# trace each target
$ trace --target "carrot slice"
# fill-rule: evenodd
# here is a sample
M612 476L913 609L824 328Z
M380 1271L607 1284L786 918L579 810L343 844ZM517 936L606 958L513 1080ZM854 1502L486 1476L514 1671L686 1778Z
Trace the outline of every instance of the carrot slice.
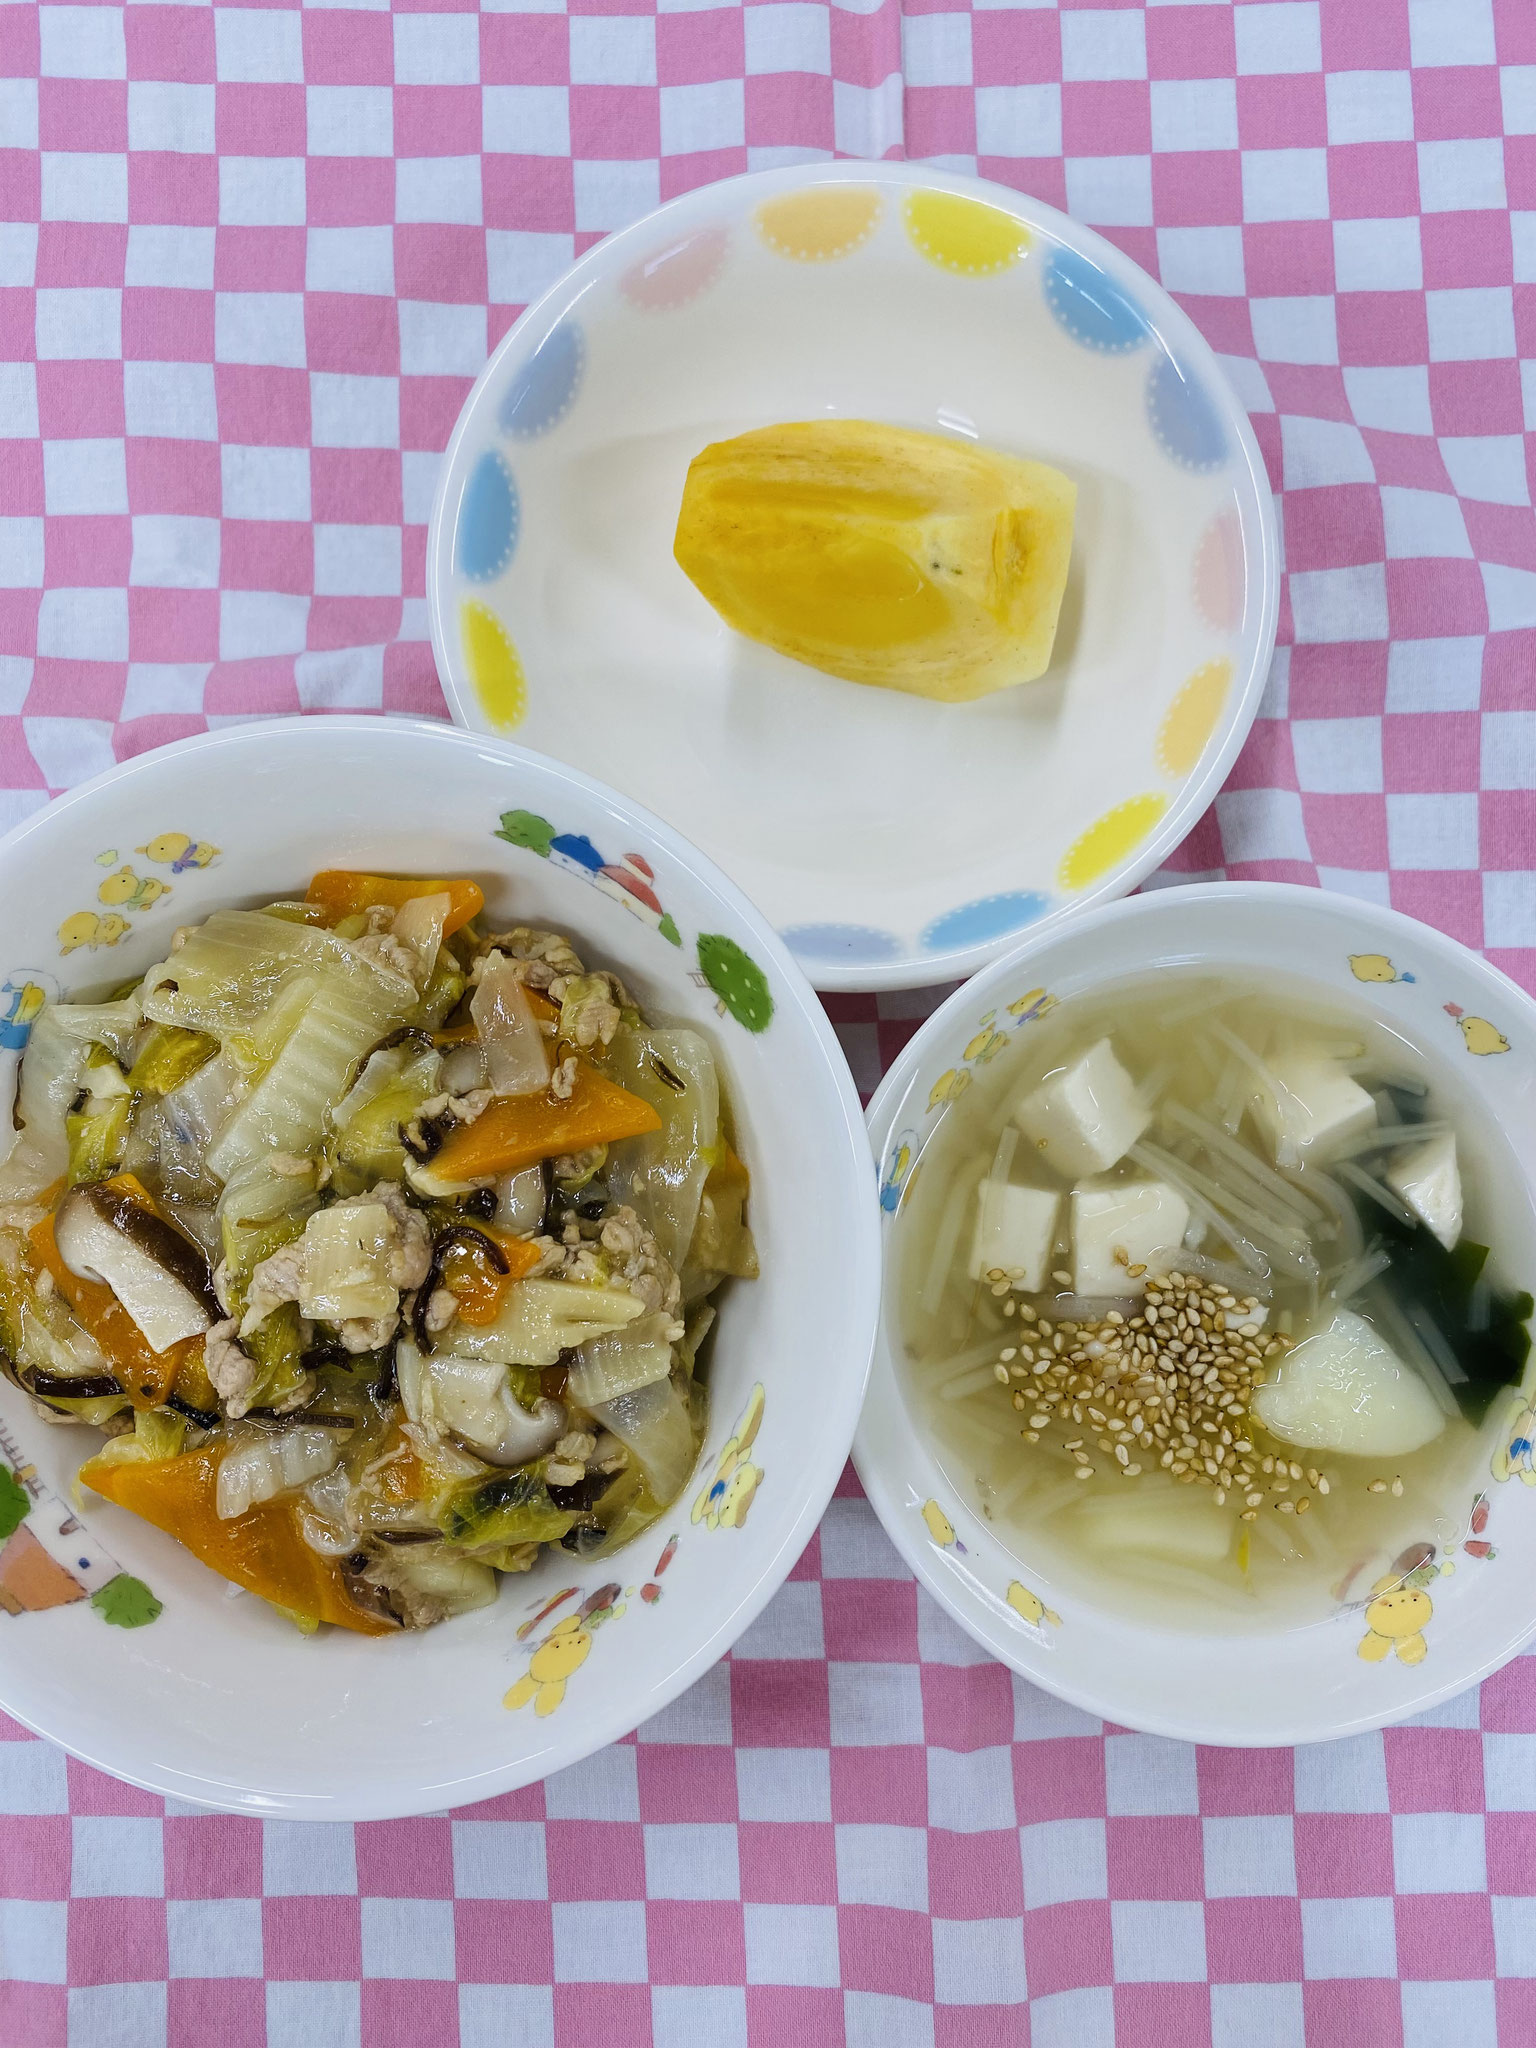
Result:
M111 1288L104 1283L83 1278L65 1265L56 1243L52 1213L32 1228L28 1238L34 1258L49 1274L76 1317L100 1346L134 1408L149 1409L162 1405L183 1371L193 1378L199 1371L191 1363L194 1354L202 1354L204 1339L193 1335L159 1354L153 1350ZM131 1176L123 1176L111 1185L133 1185L149 1208L154 1205Z
M539 1262L540 1252L533 1243L490 1227L483 1232L497 1245L507 1262L507 1273L496 1272L484 1252L463 1241L452 1246L443 1260L443 1282L457 1298L459 1318L470 1325L487 1325L496 1321L506 1289L515 1281L527 1276Z
M580 1062L572 1095L562 1102L545 1093L495 1099L474 1122L457 1127L431 1161L431 1173L449 1181L469 1181L513 1172L548 1158L649 1133L662 1127L660 1116L648 1103Z
M343 870L328 870L314 875L304 900L325 910L331 924L377 905L399 907L411 899L448 892L452 905L444 925L444 937L452 934L478 914L484 903L483 890L473 881L466 878L438 879L395 877Z
M212 1445L165 1460L113 1462L95 1458L82 1465L79 1478L103 1496L173 1536L204 1563L229 1580L306 1620L325 1620L368 1635L391 1632L387 1622L358 1608L351 1600L338 1564L317 1554L302 1540L291 1505L282 1501L262 1503L236 1519L221 1520L216 1513L217 1470L224 1450Z

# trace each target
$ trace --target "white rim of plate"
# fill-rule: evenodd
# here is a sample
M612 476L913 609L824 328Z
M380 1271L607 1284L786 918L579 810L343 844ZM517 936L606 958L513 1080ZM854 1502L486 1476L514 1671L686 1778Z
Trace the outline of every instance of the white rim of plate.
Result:
M0 1709L90 1767L150 1792L183 1799L218 1811L356 1821L413 1817L440 1808L447 1793L455 1806L472 1804L538 1781L605 1748L669 1705L719 1661L777 1593L821 1522L842 1472L866 1392L877 1332L882 1263L872 1155L867 1183L871 1196L855 1241L846 1285L867 1302L869 1347L834 1406L835 1428L818 1433L820 1446L844 1445L833 1459L813 1443L805 1461L818 1471L802 1507L750 1584L744 1586L712 1633L680 1661L638 1712L623 1691L615 1691L568 1736L550 1740L532 1757L432 1788L429 1802L418 1794L351 1800L344 1811L315 1816L310 1803L245 1794L233 1800L227 1787L199 1779L189 1783L171 1765L126 1769L109 1757L65 1739L10 1702L0 1664ZM514 766L524 761L553 774L589 799L618 806L643 820L663 850L754 932L754 941L780 971L779 989L819 1042L842 1108L844 1133L857 1162L868 1154L868 1134L853 1078L832 1026L798 962L766 919L714 862L646 807L575 768L509 741L420 718L341 714L261 720L185 737L131 758L68 790L0 837L0 868L10 850L105 787L131 781L177 754L199 754L324 733L340 736L359 727L473 750Z
M542 339L584 294L648 245L663 225L700 224L720 211L744 212L756 198L814 183L855 183L948 191L998 208L1083 254L1132 292L1206 383L1234 440L1234 463L1248 474L1257 510L1256 561L1246 516L1242 523L1246 561L1257 570L1259 625L1253 652L1229 693L1222 718L1154 829L1125 860L1067 904L992 940L893 959L847 962L794 959L818 989L836 992L875 992L962 980L1029 938L1056 932L1085 913L1130 893L1187 835L1226 779L1257 713L1275 648L1279 598L1279 558L1272 491L1248 415L1208 342L1159 282L1097 232L1050 205L993 182L911 163L842 161L742 174L683 193L589 249L520 315L496 347L465 399L441 462L429 525L427 563L429 625L434 657L453 720L468 731L485 732L472 696L458 681L456 644L447 619L453 576L449 503L461 450L481 430L477 416L484 391L507 357Z
M1527 1620L1472 1665L1383 1711L1353 1714L1331 1727L1222 1730L1190 1717L1126 1714L1127 1703L1061 1678L1049 1659L1030 1665L1019 1658L1017 1635L998 1626L977 1601L963 1605L934 1545L919 1540L895 1479L871 1456L868 1418L871 1404L883 1398L903 1399L898 1384L882 1390L879 1372L873 1370L851 1456L863 1490L898 1554L946 1613L969 1637L1031 1684L1105 1722L1151 1735L1213 1747L1280 1748L1332 1741L1401 1723L1467 1691L1501 1669L1536 1639L1536 1597ZM876 1160L883 1158L895 1110L933 1039L953 1028L952 1013L974 993L968 986L956 990L905 1045L868 1104L866 1122ZM1536 1001L1480 953L1416 919L1386 906L1360 905L1376 926L1422 947L1426 932L1435 945L1459 955L1465 968L1536 1025ZM1156 903L1213 896L1260 905L1277 898L1311 901L1331 893L1296 884L1253 881L1194 883L1155 893ZM999 980L1024 967L1039 945L1035 929L994 965ZM1099 926L1139 916L1134 902L1123 900L1099 906L1089 921ZM882 1334L885 1328L885 1240L882 1234ZM1000 1549L1025 1572L1029 1564L997 1539ZM1099 1616L1107 1627L1114 1617Z

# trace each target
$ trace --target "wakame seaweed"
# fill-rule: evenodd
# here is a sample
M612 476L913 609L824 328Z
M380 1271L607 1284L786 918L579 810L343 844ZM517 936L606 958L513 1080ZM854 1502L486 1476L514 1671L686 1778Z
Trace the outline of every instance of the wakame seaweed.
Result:
M1450 1387L1465 1419L1474 1427L1481 1424L1499 1390L1519 1382L1532 1344L1527 1324L1536 1306L1529 1292L1499 1292L1482 1278L1490 1249L1464 1238L1449 1252L1423 1223L1409 1224L1371 1204L1362 1210L1362 1223L1379 1238L1390 1258L1389 1285L1410 1316L1415 1305L1440 1333L1466 1376Z

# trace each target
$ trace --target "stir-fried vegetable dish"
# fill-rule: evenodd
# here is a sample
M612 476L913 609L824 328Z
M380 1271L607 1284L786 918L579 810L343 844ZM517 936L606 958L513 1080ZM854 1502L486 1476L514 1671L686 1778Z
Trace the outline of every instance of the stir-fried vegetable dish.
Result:
M693 1030L648 1023L614 973L588 969L565 935L527 927L489 932L473 881L319 873L303 899L220 913L175 933L169 957L105 1002L49 1004L34 1023L0 1164L0 1366L51 1421L90 1424L106 1435L79 1473L83 1484L175 1536L202 1561L311 1629L324 1620L366 1633L428 1625L495 1599L498 1573L528 1571L546 1544L588 1557L625 1543L678 1496L694 1464L707 1410L700 1356L723 1279L757 1275L743 1166L710 1046Z

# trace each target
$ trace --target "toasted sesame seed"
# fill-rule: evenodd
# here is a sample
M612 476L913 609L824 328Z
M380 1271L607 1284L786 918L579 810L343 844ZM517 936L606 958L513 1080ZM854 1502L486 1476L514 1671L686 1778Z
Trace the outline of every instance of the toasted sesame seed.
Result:
M1386 1482L1380 1479L1375 1479L1367 1484L1366 1490L1374 1495L1386 1491Z
M1403 1483L1400 1477L1395 1477L1391 1484L1390 1491L1394 1496L1401 1497L1404 1492L1404 1488Z

